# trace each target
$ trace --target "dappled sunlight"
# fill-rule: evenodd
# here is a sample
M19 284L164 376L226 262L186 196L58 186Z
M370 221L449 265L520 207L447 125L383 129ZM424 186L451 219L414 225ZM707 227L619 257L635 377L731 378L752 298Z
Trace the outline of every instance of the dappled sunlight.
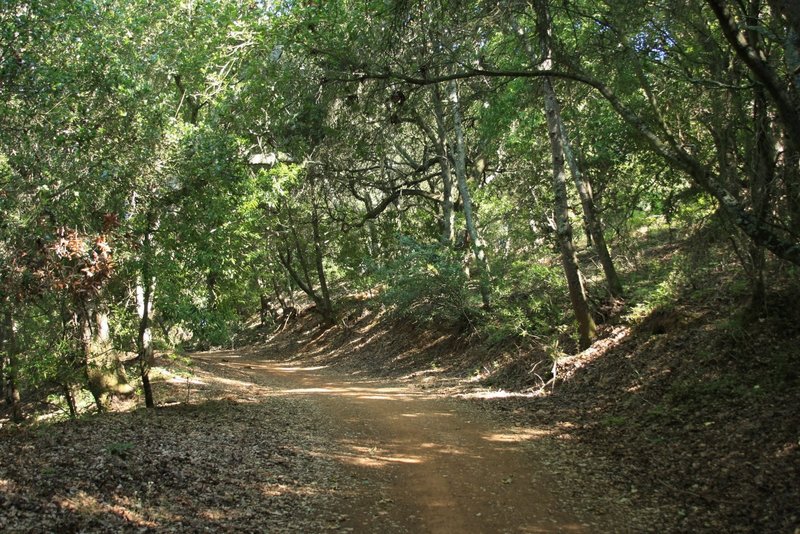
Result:
M68 497L56 498L55 503L63 509L77 514L88 515L113 514L123 518L128 522L144 528L156 528L160 525L156 522L144 519L141 515L132 510L127 506L123 506L119 504L114 505L100 501L95 497L83 491L79 491Z
M311 385L308 387L302 388L283 389L274 393L277 395L325 395L347 397L351 397L363 400L404 401L408 401L414 399L426 398L426 395L413 392L403 387L396 387L382 386L368 387L364 386L356 387L347 387L328 385Z
M206 385L207 383L201 380L191 377L187 377L175 376L165 381L169 384L186 385L188 384L193 385Z
M507 431L488 434L482 436L484 440L496 443L517 443L535 440L545 437L554 435L555 431L549 429L535 428L515 428Z
M427 459L417 454L409 454L398 451L392 451L385 448L371 447L363 445L357 445L350 443L344 443L344 450L327 455L334 460L353 466L372 468L383 468L393 464L421 464Z
M315 366L311 367L269 367L272 369L282 372L286 372L290 373L308 371L315 371L327 368L329 366Z
M607 337L596 341L587 349L574 355L558 358L557 365L559 380L563 381L574 375L577 370L602 357L609 352L619 346L632 335L631 327L623 326L615 326Z
M413 418L424 417L438 416L447 417L452 417L455 415L450 412L414 412L412 413L403 413L399 414L399 417Z
M258 388L259 386L252 382L231 379L227 378L217 377L209 377L209 382L231 386L239 388Z
M538 392L511 392L503 390L491 390L486 389L482 390L474 391L467 393L459 394L458 397L468 399L483 399L485 400L490 399L513 398L533 398L542 395Z
M297 495L311 497L319 496L327 492L317 487L306 485L301 486L284 484L262 484L258 486L261 494L268 497L276 497L288 495Z
M356 338L348 342L346 346L351 350L356 351L361 349L373 343L377 340L385 337L386 333L384 332L378 332L368 336L364 335L361 337Z

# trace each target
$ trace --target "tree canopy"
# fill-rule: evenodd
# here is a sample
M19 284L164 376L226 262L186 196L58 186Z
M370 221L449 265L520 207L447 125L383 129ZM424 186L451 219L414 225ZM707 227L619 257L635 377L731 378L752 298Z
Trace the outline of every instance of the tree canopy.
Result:
M636 251L641 226L688 233L703 228L738 256L754 310L763 305L768 262L800 267L800 12L790 0L597 1L377 0L170 0L156 3L140 0L8 0L0 9L0 295L3 389L11 404L18 403L19 388L47 384L62 391L74 413L74 391L89 388L101 409L106 395L126 388L117 356L133 352L146 391L154 342L202 347L228 344L257 317L264 326L289 319L303 298L328 326L340 322L339 301L349 292L379 289L383 304L412 320L500 338L548 337L567 330L581 349L592 344L601 307L631 296L617 251Z

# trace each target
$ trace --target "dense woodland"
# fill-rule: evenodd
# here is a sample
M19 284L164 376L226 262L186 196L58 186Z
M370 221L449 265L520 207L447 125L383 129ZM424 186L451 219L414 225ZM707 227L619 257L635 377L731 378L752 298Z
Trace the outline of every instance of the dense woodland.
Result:
M275 0L8 0L0 8L0 324L2 392L16 421L23 418L20 398L59 398L73 416L86 408L87 391L101 412L114 394L142 393L148 407L155 404L148 376L155 350L179 346L192 349L234 345L249 327L278 328L304 309L329 326L347 322L342 303L360 293L416 325L452 328L473 340L518 340L575 352L590 346L598 335L598 326L625 303L628 318L647 313L673 297L677 279L703 285L703 255L714 251L737 270L734 280L748 296L743 316L755 321L767 306L771 272L791 277L800 264L800 6L794 0L620 0L438 1L386 0L287 1ZM649 285L630 274L630 265L656 235L663 243L689 240L670 278Z

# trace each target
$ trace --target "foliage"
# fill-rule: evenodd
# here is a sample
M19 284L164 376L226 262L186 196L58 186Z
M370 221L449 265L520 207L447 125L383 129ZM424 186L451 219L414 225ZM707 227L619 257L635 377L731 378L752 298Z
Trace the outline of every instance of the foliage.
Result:
M483 330L491 341L500 341L510 338L526 338L547 339L565 321L564 312L568 304L564 302L565 288L565 281L560 269L543 263L514 261L497 276L496 292L499 296L495 300L499 303L487 316Z
M478 305L458 255L444 251L438 245L424 245L406 237L401 239L397 258L383 267L376 275L376 279L388 287L381 297L383 302L394 310L400 316L422 325L459 326L474 328L474 321L479 316Z
M449 324L477 329L493 340L521 337L548 339L571 327L588 295L628 296L627 319L667 307L682 286L702 287L703 254L710 246L740 265L754 309L764 305L769 261L800 264L798 50L791 37L798 30L792 14L759 3L544 1L516 4L483 2L7 1L0 15L0 314L11 327L2 329L0 373L34 388L55 381L80 385L82 336L97 309L111 316L111 340L116 351L141 352L145 331L152 328L162 348L183 340L196 347L225 346L259 314L264 324L302 303L310 303L328 325L337 323L338 300L346 291L385 286L384 303L418 324ZM660 264L641 264L641 251L650 244L650 234L664 230L676 244L689 236L685 254L671 256ZM624 290L613 290L613 269L632 270ZM554 189L552 172L563 166L567 197ZM590 275L581 289L579 267L592 274L594 263L602 264L605 280ZM557 110L561 148L549 133ZM146 320L139 302L147 289L151 306Z

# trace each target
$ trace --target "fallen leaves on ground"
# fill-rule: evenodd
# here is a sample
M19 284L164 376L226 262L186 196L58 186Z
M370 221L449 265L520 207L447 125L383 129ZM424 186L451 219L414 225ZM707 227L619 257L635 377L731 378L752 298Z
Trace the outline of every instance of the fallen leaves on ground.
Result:
M306 400L268 396L269 389L253 385L233 394L245 392L257 402L242 402L221 398L231 390L215 389L194 393L194 404L180 404L125 413L111 413L8 432L0 449L0 531L43 532L202 532L238 531L261 532L317 532L338 526L340 516L331 511L336 500L342 498L341 475L335 464L316 452L326 449L324 423ZM164 385L158 392L168 395Z

